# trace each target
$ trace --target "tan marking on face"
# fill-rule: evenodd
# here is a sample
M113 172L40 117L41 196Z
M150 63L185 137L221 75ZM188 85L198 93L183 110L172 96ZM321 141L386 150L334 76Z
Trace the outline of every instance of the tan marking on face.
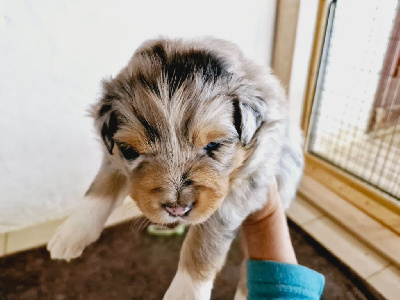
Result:
M138 129L132 129L134 128L130 129L120 130L114 135L114 140L125 143L131 146L137 151L141 154L148 153L150 150L149 144L146 135L142 130Z
M206 165L200 165L190 173L190 177L194 182L194 186L196 190L197 198L195 199L196 203L195 207L192 212L195 223L203 222L211 216L220 206L228 191L229 185L228 179L220 173Z
M203 147L210 143L214 141L221 140L227 137L227 135L226 131L216 126L208 126L208 127L200 129L195 130L193 134L193 142L196 146Z
M235 178L240 171L240 167L242 166L244 162L250 155L250 152L252 151L249 151L243 148L239 142L236 146L236 148L234 154L232 166L232 170L229 176L229 179L232 180Z
M168 201L171 197L171 188L169 185L163 169L154 164L152 165L145 165L142 170L139 170L133 175L131 183L131 196L135 201L145 216L154 222L159 222L159 215L162 210L161 203Z
M173 202L178 201L178 197L182 204L195 202L194 207L187 217L184 217L185 222L193 224L203 222L215 212L221 204L227 193L229 185L229 180L224 178L221 174L206 165L200 165L190 172L190 178L194 183L187 187L180 185L180 182L174 182L169 176L169 170L164 166L149 162L138 170L133 173L131 180L131 195L145 215L154 222L165 223L165 211L161 204L168 202Z

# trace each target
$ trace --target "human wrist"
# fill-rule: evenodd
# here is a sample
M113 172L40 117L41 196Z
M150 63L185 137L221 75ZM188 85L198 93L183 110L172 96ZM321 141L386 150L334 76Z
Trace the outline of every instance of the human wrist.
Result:
M293 264L297 264L297 260L295 254L291 241L285 215L280 201L276 201L273 208L269 207L263 212L258 213L258 218L251 218L245 221L242 226L243 235L247 244L248 256L250 259L259 260L269 260Z

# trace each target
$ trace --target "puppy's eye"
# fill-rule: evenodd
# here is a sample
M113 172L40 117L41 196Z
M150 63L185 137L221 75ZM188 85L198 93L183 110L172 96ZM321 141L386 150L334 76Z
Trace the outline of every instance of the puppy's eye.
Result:
M218 150L221 146L223 144L216 142L212 142L210 143L206 146L203 148L207 153L208 156L213 157L213 152Z
M132 147L126 144L120 143L119 142L118 146L122 154L126 160L132 160L136 159L139 155L139 153Z

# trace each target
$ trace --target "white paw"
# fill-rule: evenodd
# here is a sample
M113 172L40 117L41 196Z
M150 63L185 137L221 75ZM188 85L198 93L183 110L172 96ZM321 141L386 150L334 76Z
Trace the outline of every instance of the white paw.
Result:
M101 233L102 227L81 219L75 216L72 216L62 224L61 224L52 238L47 245L47 249L50 253L51 259L63 259L67 261L80 256L86 246L98 239Z
M195 280L192 278L185 272L178 270L178 271L173 280L165 295L164 296L163 300L208 300L210 299L213 282L211 281L204 282Z

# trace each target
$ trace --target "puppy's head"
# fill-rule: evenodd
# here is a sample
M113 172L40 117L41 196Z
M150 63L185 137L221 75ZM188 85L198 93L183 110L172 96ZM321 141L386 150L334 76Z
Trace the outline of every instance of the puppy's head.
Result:
M243 79L234 72L228 62L205 47L195 46L178 41L163 41L148 42L136 52L127 67L115 78L103 82L104 93L102 99L94 106L93 113L108 156L113 165L127 176L130 187L130 194L147 218L158 223L170 223L178 221L190 224L202 223L213 214L227 195L231 180L251 151L252 145L251 141L262 121L257 105L262 102L257 96L251 92L249 86L243 86Z

